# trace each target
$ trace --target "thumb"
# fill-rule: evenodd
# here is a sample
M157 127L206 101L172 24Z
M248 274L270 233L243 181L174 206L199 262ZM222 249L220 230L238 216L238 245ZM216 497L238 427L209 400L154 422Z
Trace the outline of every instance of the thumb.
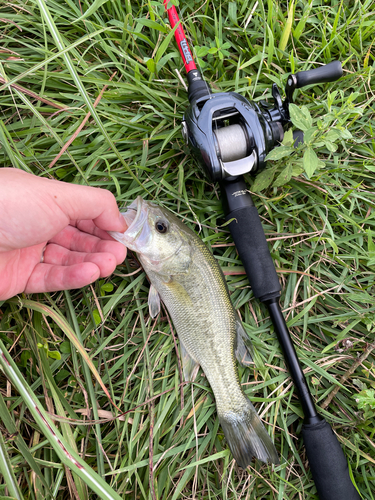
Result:
M111 231L124 232L127 228L126 222L121 215L114 195L109 191L105 189L66 183L59 181L54 181L59 183L59 196L54 196L54 200L59 206L62 211L68 216L70 220L93 220L96 226L101 229L107 231Z
M123 216L122 216L120 212L115 198L113 194L109 191L103 189L95 188L91 188L95 190L97 199L100 204L99 206L102 210L100 214L96 217L93 217L94 222L97 227L106 231L113 231L122 232L126 231L128 227Z

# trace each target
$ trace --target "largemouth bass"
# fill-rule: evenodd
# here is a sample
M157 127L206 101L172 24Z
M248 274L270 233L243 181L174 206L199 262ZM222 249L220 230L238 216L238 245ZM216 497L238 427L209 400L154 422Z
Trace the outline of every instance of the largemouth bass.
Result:
M254 407L241 388L235 357L244 365L251 361L248 337L231 302L225 278L217 261L198 236L169 211L152 202L145 201L139 196L123 215L128 225L126 233L109 232L113 237L137 253L140 261L151 283L148 302L151 316L155 318L160 310L160 299L164 302L170 314L180 341L185 381L192 381L201 365L214 393L219 419L233 456L241 467L246 468L253 456L264 462L278 463L277 452Z

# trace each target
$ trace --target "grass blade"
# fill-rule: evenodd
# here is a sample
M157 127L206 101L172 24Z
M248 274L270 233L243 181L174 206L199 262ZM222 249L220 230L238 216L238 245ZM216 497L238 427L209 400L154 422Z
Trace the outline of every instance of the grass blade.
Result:
M7 377L18 391L22 397L33 417L57 454L63 463L73 471L103 500L121 500L121 497L99 476L92 470L66 442L54 425L34 394L26 383L14 362L7 352L2 342L0 340L0 365Z
M2 435L0 432L0 471L2 475L8 490L11 496L18 500L23 500L23 496L20 490L7 452L5 443Z

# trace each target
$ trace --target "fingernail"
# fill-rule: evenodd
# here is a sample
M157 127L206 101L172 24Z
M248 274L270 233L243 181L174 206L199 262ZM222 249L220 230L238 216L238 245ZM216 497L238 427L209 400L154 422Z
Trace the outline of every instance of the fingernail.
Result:
M122 228L120 232L125 232L128 228L128 226L125 220L125 219L121 213L119 213L119 219L121 223L121 226Z

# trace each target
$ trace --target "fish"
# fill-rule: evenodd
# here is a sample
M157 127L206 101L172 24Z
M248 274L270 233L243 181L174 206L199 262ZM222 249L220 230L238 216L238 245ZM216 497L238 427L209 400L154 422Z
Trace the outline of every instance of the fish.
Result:
M256 410L241 388L236 359L247 367L252 361L250 340L231 301L229 291L221 268L214 256L194 231L168 210L151 201L138 197L122 214L129 228L124 233L108 232L112 237L136 253L151 284L148 298L149 312L153 319L159 314L162 300L170 314L179 339L185 381L193 381L200 366L213 390L219 420L231 452L237 463L245 469L254 457L263 462L279 463L277 451Z

